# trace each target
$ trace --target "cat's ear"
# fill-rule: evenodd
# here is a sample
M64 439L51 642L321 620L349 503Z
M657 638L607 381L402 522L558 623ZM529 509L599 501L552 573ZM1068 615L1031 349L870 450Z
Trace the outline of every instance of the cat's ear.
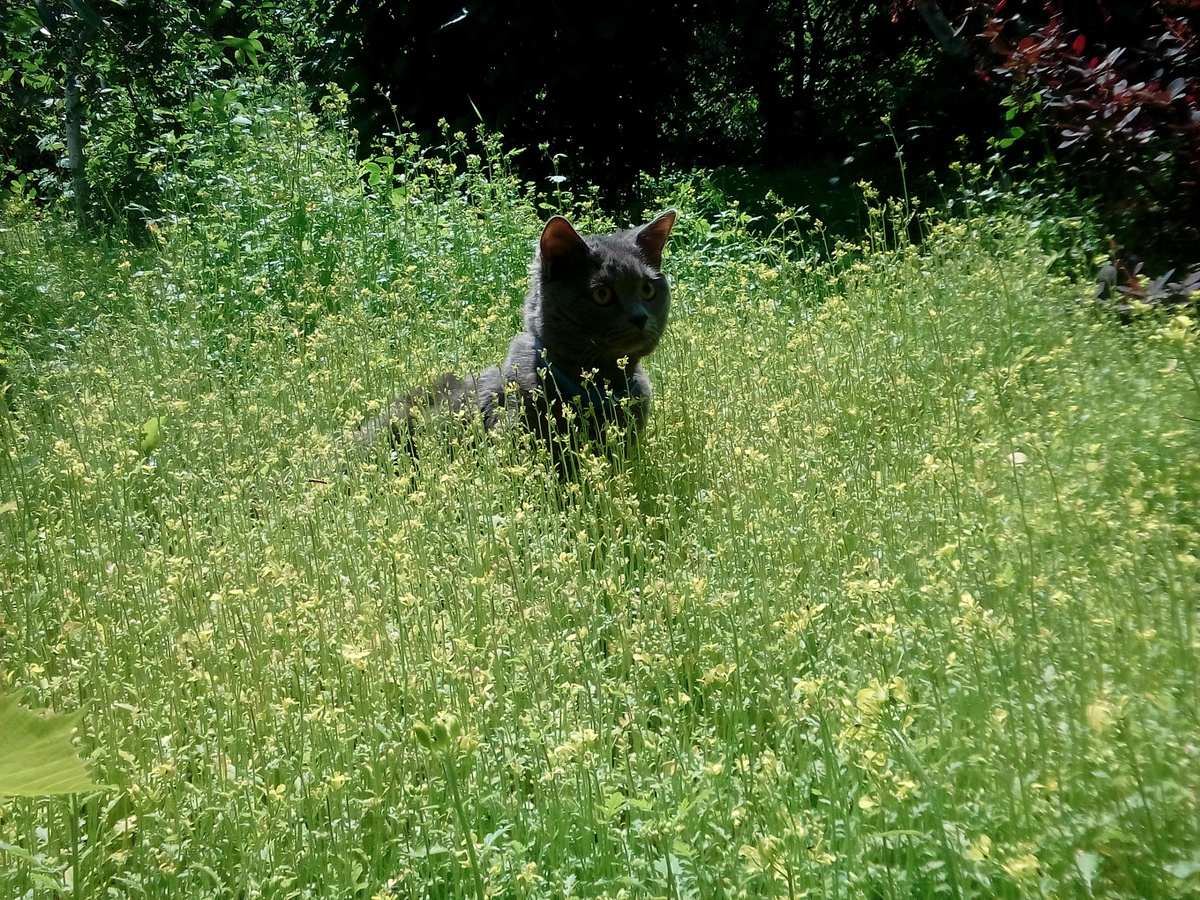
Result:
M661 268L663 250L668 239L677 215L676 210L669 210L638 230L635 240L648 262L656 269Z
M555 277L555 273L567 268L574 262L584 258L588 251L588 246L567 220L561 216L554 216L546 223L540 239L539 250L543 273L548 277Z

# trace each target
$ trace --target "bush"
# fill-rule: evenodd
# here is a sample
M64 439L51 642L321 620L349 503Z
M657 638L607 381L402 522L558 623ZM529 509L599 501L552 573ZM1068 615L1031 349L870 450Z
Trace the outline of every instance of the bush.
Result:
M1119 242L1158 263L1192 264L1200 261L1200 205L1196 183L1200 175L1200 47L1186 12L1196 4L1156 0L1131 11L1103 1L1087 9L1055 0L1041 3L999 1L966 4L963 13L975 25L974 47L982 76L1007 86L1011 131L999 141L1001 147L1019 146L1028 125L1045 139L1045 147L1060 176L1085 192L1102 197L1103 215Z

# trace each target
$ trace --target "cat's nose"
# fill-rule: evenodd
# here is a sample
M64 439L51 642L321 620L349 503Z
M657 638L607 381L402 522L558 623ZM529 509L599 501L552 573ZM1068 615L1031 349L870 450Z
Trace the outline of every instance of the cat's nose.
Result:
M649 318L648 312L643 309L638 309L630 313L629 318L630 323L640 330L644 328Z

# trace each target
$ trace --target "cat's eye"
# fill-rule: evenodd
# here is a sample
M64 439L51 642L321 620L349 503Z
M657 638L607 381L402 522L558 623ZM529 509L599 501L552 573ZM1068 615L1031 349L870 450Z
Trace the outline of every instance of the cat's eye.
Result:
M591 296L594 302L601 306L607 306L612 303L614 297L612 289L606 285L601 285L592 289Z
M654 282L647 280L642 282L640 291L642 299L647 300L653 299L656 295L657 291Z

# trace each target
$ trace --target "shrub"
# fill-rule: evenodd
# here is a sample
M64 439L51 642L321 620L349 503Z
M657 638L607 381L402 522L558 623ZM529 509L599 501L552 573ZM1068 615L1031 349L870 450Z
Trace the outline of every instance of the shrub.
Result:
M1105 219L1119 241L1153 260L1196 263L1200 237L1197 181L1200 171L1200 47L1187 13L1197 5L1176 0L1155 0L1132 11L1102 1L1087 8L1054 0L1040 3L995 1L963 4L962 12L975 35L973 45L981 75L1007 85L1011 132L998 143L1006 149L1026 135L1022 121L1043 136L1055 171L1085 191L1102 196Z

